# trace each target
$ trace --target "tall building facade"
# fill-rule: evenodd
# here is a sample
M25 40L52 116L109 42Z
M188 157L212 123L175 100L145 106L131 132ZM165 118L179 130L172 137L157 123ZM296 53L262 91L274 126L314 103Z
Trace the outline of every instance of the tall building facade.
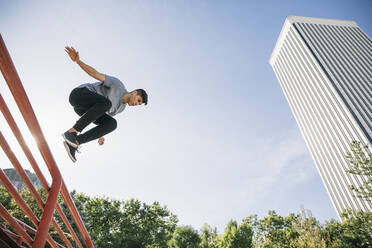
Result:
M349 185L361 186L365 178L352 175L345 172L348 165L344 156L350 149L350 141L356 140L371 147L372 139L372 40L352 21L347 21L290 16L286 20L271 56L270 63L279 81L325 186L337 213L341 213L343 209L350 208L368 211L372 211L372 203L353 197L353 192L349 189Z

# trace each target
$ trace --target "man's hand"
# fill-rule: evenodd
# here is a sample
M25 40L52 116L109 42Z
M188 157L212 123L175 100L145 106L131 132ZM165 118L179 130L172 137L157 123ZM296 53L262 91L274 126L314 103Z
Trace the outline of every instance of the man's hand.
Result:
M79 56L79 52L77 52L73 47L69 47L67 46L66 45L65 50L71 59L73 61L77 63L77 61L78 63L80 59Z
M87 74L96 79L102 82L106 81L105 80L105 74L102 74L97 71L92 67L86 64L80 60L79 53L72 47L67 46L66 45L65 50L71 59L73 61L77 63Z
M101 145L105 144L104 143L104 139L105 141L104 137L100 137L98 140L98 144Z

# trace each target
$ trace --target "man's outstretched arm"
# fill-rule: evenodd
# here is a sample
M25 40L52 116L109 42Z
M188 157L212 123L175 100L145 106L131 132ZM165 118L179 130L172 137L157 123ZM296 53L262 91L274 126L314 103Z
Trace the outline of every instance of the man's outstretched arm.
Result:
M79 57L79 53L72 47L65 46L65 50L71 59L73 61L77 63L87 74L96 79L102 82L105 80L105 75L101 73L100 74L97 70L81 61Z

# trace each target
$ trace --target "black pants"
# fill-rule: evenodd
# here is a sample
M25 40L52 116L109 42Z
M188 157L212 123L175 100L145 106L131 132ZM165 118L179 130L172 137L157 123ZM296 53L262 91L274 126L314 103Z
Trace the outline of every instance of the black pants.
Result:
M69 99L70 104L74 107L74 111L81 117L76 123L73 127L75 129L79 132L81 132L92 122L97 125L97 126L77 136L77 141L81 144L94 140L103 136L104 135L109 133L116 129L117 123L115 119L105 113L110 109L112 104L110 100L103 96L93 92L86 88L75 88L71 93Z

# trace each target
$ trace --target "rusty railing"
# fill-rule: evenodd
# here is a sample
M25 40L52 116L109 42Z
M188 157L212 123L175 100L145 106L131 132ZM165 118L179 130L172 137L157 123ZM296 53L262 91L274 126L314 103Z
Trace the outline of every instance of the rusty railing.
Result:
M52 178L52 183L50 187L47 182L25 141L5 101L0 92L0 109L35 173L48 195L45 203L25 172L22 166L8 144L0 129L0 144L2 149L14 167L42 211L41 219L39 220L11 183L1 168L0 170L0 182L8 191L18 205L35 227L29 226L11 215L0 202L0 215L15 232L10 231L4 226L0 226L3 234L7 235L11 238L19 245L24 244L33 248L40 248L44 247L46 242L53 248L57 248L66 247L71 248L76 247L83 248L83 246L57 201L60 193L85 243L85 247L90 248L94 248L93 244L89 235L72 199L50 150L29 100L1 35L0 36L0 69L27 126L36 141L37 146ZM74 242L73 246L53 216L56 209ZM64 243L63 245L56 242L49 234L50 225L53 226ZM31 233L34 238L29 235Z

